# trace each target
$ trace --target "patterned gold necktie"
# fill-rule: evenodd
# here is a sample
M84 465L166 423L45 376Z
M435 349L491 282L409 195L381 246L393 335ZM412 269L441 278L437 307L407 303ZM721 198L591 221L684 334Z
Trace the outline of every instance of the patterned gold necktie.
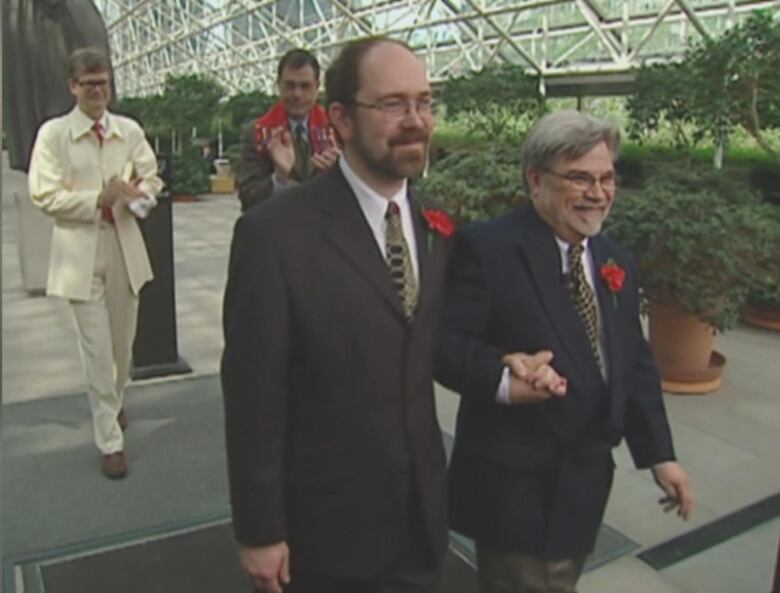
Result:
M407 319L411 320L417 303L418 295L417 285L414 275L409 248L404 238L399 207L396 203L391 201L389 205L385 216L386 222L385 250L386 260L390 270L391 277L400 297Z
M598 321L595 297L592 290L585 277L582 259L584 248L582 244L578 243L569 246L568 255L569 272L567 286L573 304L584 324L591 348L597 363L601 368L601 359L598 347Z

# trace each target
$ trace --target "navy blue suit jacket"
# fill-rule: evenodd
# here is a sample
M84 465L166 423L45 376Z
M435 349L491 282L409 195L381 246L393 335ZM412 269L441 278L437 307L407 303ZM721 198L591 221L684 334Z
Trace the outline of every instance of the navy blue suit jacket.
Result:
M601 234L590 240L608 372L605 380L591 352L585 329L569 298L562 273L560 252L551 229L530 206L494 220L469 226L458 233L449 266L443 330L436 358L436 379L461 395L450 478L450 518L452 527L492 547L531 553L550 558L571 556L591 551L612 482L611 449L625 437L638 468L675 458L662 396L659 376L640 325L636 269L630 255ZM545 349L554 352L553 367L569 381L567 395L537 404L507 406L495 402L496 394L503 369L502 355L514 352L532 353ZM628 273L622 290L612 294L597 272L611 259Z

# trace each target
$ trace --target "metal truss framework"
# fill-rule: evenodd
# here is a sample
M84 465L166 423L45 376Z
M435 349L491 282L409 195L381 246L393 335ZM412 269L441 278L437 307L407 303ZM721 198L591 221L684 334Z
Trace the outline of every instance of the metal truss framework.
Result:
M300 46L312 50L325 68L343 43L356 38L382 34L407 41L426 62L433 81L441 81L491 64L518 63L548 80L555 77L629 72L645 61L666 61L680 57L690 39L716 36L755 9L780 10L779 0L376 0L96 0L108 28L119 96L140 96L161 91L167 76L198 73L213 77L232 94L258 89L271 92L278 60L287 49Z

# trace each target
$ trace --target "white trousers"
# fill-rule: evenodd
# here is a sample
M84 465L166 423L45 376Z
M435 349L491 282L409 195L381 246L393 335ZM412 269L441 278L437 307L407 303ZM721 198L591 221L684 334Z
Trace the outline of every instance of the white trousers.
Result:
M124 388L128 378L137 321L138 298L131 290L125 265L115 228L102 220L100 226L96 260L89 301L70 301L78 336L79 350L87 386L87 392L92 415L95 444L104 455L123 450L123 434L116 418L123 404Z

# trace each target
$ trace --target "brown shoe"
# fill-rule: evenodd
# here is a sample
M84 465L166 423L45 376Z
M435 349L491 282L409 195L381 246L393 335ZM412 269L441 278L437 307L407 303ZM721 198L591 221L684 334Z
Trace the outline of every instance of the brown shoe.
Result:
M123 408L121 408L118 414L117 419L119 425L122 431L126 430L129 424L127 416Z
M126 476L128 469L124 453L121 451L110 454L104 455L102 459L102 472L108 479L120 479Z

